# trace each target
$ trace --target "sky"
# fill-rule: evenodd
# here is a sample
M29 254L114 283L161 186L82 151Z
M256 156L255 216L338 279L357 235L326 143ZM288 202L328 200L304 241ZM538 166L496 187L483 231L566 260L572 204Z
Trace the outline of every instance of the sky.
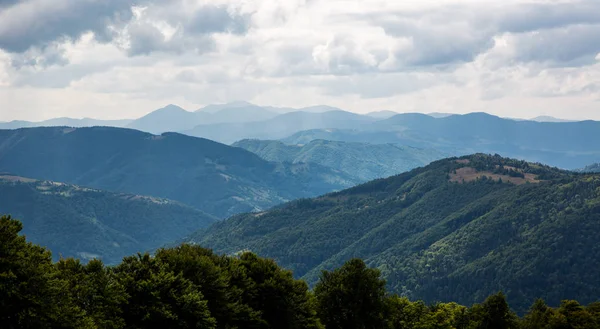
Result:
M192 111L208 104L243 100L261 105L297 107L325 104L360 113L373 111L466 113L483 111L505 117L531 118L543 114L568 119L600 119L600 0L533 1L399 0L204 0L0 0L0 122L18 119L38 121L56 117L89 117L101 119L135 118L171 103Z

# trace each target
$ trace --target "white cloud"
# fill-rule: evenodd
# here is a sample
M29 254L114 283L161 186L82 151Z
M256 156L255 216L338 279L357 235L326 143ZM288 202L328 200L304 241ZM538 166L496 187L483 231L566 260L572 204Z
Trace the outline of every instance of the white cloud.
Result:
M41 119L58 116L135 117L168 103L176 103L193 109L208 103L246 100L266 105L303 106L324 103L360 112L382 109L428 112L440 111L462 113L474 111L486 111L505 116L531 117L544 114L566 117L600 119L597 108L600 97L600 2L593 0L534 1L506 0L430 0L424 1L356 0L153 0L129 1L61 0L23 0L1 3L0 19L0 120L21 119Z

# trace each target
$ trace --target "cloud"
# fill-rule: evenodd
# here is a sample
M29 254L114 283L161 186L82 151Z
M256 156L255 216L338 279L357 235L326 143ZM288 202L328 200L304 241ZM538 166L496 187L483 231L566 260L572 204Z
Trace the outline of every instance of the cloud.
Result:
M98 40L108 42L114 38L113 31L121 26L132 17L131 8L132 0L107 0L103 1L87 0L22 0L0 11L0 47L10 52L23 52L34 46L42 47L54 41L65 38L76 39L84 33L90 31L94 32Z
M303 106L324 103L361 112L379 109L458 112L482 110L509 116L524 108L571 117L575 106L587 115L594 115L599 100L600 60L600 2L593 0L503 0L433 0L411 1L375 0L364 1L344 0L30 0L12 1L0 0L0 89L3 95L16 95L1 101L0 108L35 107L39 116L70 116L101 114L132 117L168 103L176 103L195 108L208 103L244 99L268 105ZM44 98L50 102L53 115L44 109ZM32 104L26 95L41 98ZM28 109L27 115L35 116L35 109ZM119 107L116 100L128 106ZM0 120L8 116L0 113Z

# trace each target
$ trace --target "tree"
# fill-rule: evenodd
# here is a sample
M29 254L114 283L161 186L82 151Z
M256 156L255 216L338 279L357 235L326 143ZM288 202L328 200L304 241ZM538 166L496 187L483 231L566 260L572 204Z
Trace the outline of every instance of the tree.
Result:
M90 261L87 265L83 265L80 261L72 258L62 259L56 264L60 277L68 282L67 288L76 304L86 312L86 316L92 321L97 328L124 328L125 324L122 314L123 305L127 302L127 295L124 288L109 271L100 260L94 259Z
M552 316L553 310L549 307L546 304L543 299L537 299L531 307L529 311L524 317L521 324L521 329L543 329L548 328Z
M215 328L215 319L211 316L207 306L207 302L199 291L193 289L193 284L179 273L174 273L164 264L147 254L140 254L124 258L122 263L115 268L115 274L129 296L129 302L123 306L123 316L127 328L199 328L208 329Z
M481 321L478 327L480 329L510 329L517 328L517 316L511 311L503 293L500 292L496 294L488 297L481 306Z
M211 314L216 320L216 328L268 328L267 322L261 318L261 312L253 309L243 298L244 292L251 285L249 280L245 275L245 271L238 265L239 261L231 257L215 255L211 250L193 245L184 244L175 248L167 249L160 249L156 254L156 259L165 264L176 273L181 273L184 278L193 283L194 289L199 290L207 301L207 305ZM232 280L236 275L239 280ZM240 286L236 285L243 282Z
M379 270L367 268L366 264L361 259L352 259L345 263L342 267L331 272L323 271L314 289L317 302L319 315L323 323L329 329L371 329L382 328L386 325L383 316L385 309L385 281L381 279Z
M240 255L239 260L235 261L242 271L237 271L235 282L244 282L245 289L242 299L254 309L261 312L263 318L268 324L270 328L285 329L323 329L317 315L314 298L310 293L306 282L294 279L291 271L285 270L278 266L273 260L261 258L249 251ZM245 278L250 279L249 283Z
M0 221L0 321L2 328L93 328L93 324L85 316L85 312L74 304L68 290L67 282L59 277L52 263L51 253L46 249L27 242L25 238L18 233L22 230L22 224L8 216L1 216Z

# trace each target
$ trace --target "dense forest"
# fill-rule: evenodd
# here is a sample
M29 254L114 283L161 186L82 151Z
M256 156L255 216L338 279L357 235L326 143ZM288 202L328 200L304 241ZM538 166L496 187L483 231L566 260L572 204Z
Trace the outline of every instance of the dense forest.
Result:
M452 302L426 304L386 292L380 270L369 268L361 259L352 259L333 271L322 271L313 291L304 281L294 279L291 272L280 267L273 261L246 251L232 256L218 255L199 246L183 245L169 249L160 249L153 255L141 254L125 257L119 265L109 267L96 259L85 264L71 257L53 263L51 253L46 249L29 242L20 234L22 223L5 215L0 220L0 322L4 328L231 328L298 329L302 328L353 329L447 328L464 329L555 329L600 328L600 302L584 306L573 300L564 300L558 308L551 308L541 300L535 301L526 314L519 318L510 308L502 291L492 295L480 303L467 307Z
M350 189L313 199L298 200L265 212L235 216L194 234L186 241L227 253L248 250L273 259L312 285L317 281L322 270L332 270L352 258L361 258L370 266L380 269L390 290L413 299L422 299L427 302L452 301L468 305L500 290L505 292L512 307L519 312L524 312L538 296L557 306L562 298L576 299L586 303L594 301L600 293L600 252L597 241L600 230L600 175L578 174L538 164L488 155L478 154L473 156L445 159L397 176L373 181Z
M153 197L111 192L51 181L44 181L4 174L0 174L0 210L19 218L25 226L23 233L33 242L49 248L55 254L55 261L59 256L75 257L85 260L98 258L109 264L118 263L124 256L140 251L152 250L185 236L191 231L206 227L218 219L191 207L171 200Z

